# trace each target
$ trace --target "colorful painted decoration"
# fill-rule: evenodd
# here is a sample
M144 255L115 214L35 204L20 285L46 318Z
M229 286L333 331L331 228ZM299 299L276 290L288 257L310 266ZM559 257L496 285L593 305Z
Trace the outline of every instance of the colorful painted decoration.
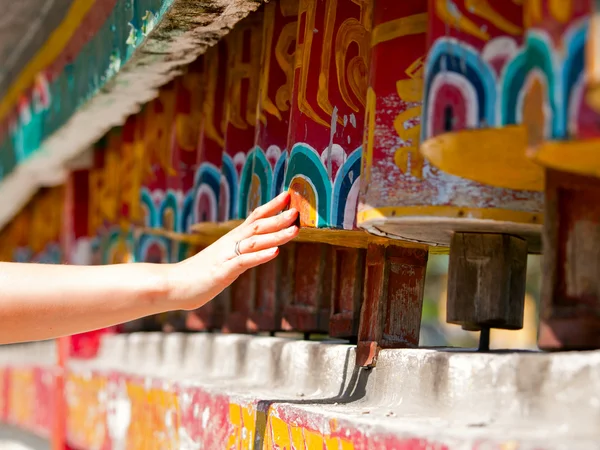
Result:
M521 59L527 62L527 78L522 89L529 100L524 116L532 125L529 140L529 152L538 163L547 167L577 173L583 175L600 176L600 167L597 148L600 136L599 112L592 102L594 98L589 95L591 87L588 74L596 59L593 52L586 48L586 43L594 44L590 30L590 21L594 12L593 2L581 0L569 0L561 3L536 0L531 2L526 10L527 40Z
M328 227L351 229L355 227L356 204L358 196L366 93L371 11L372 4L370 0L353 1L349 0L300 0L298 19L299 23L294 66L294 86L292 95L289 134L287 147L289 152L284 187L292 192L292 205L300 210L300 222L302 226L323 228Z
M253 153L255 138L255 128L257 121L257 108L261 67L262 29L262 9L239 23L225 39L228 49L228 55L226 75L226 96L224 149L222 159L219 201L219 220L224 221L245 218L247 210L247 202L240 201L242 194L241 178L248 161L253 161Z
M298 0L281 0L264 6L261 68L258 98L258 110L256 118L256 136L254 149L247 159L240 178L239 212L242 217L259 205L267 202L283 191L287 154L287 141L290 112L290 104L293 85L293 72L297 30Z
M194 181L193 214L194 223L209 222L217 222L219 218L218 208L221 189L221 171L225 141L225 133L224 126L225 118L226 78L224 74L227 69L227 44L225 40L221 40L216 46L208 50L204 58L204 78L205 94L202 101L200 133L197 149L198 163Z
M510 103L508 99L519 94L513 83L524 79L525 73L513 70L523 47L523 9L520 1L488 0L483 2L422 0L375 10L370 87L368 94L367 134L362 194L358 217L360 226L374 232L434 244L448 244L452 230L491 231L500 227L530 238L533 246L539 249L539 225L541 221L543 172L526 158L527 128L522 120L523 102ZM390 72L386 61L396 60L398 69ZM399 56L395 50L401 47L407 49ZM425 159L417 151L419 147Z
M5 60L0 85L0 169L0 179L7 176L17 166L39 150L44 140L61 128L77 110L81 107L121 69L172 4L172 0L70 0L51 5L43 20L43 26L37 28L35 38L20 45L12 44L16 51Z

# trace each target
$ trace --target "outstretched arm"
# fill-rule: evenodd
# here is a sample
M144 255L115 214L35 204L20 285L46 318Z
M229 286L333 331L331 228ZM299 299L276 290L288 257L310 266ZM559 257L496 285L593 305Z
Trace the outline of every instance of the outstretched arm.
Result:
M176 264L146 264L142 263L99 266L79 266L7 263L0 263L0 344L46 339L88 331L118 324L142 317L172 310L192 310L204 305L228 286L246 270L274 259L278 253L278 247L297 237L298 229L294 224L298 211L291 210L278 214L289 203L289 194L283 193L272 201L256 209L244 223L195 256ZM238 248L240 255L236 254L236 242L240 242Z

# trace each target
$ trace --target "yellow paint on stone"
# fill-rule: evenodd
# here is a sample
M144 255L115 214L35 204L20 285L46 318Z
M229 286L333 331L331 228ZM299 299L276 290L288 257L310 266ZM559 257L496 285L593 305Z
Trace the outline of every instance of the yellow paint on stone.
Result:
M294 449L299 450L354 450L354 445L351 440L334 436L289 423L280 418L273 413L269 413L268 419L266 437L263 448L265 450L290 450ZM333 427L331 431L336 431Z
M234 403L229 403L229 423L232 429L227 439L227 444L226 448L231 449L245 449L253 448L255 440L257 435L264 436L266 427L266 417L264 413L257 411L254 404L242 405Z
M66 380L67 400L67 434L72 443L81 448L96 449L104 448L107 428L106 419L106 403L102 401L101 393L106 391L106 379L98 376L88 377L73 373L69 373Z

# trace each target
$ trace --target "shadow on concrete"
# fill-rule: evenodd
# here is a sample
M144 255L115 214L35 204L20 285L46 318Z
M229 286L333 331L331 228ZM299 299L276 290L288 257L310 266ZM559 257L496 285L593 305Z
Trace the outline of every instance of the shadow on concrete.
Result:
M351 358L354 359L355 353L353 348L349 348L346 352L339 392L333 397L318 399L313 398L301 400L281 399L262 400L258 401L255 422L255 428L256 433L253 448L258 449L263 448L266 439L268 416L270 408L277 404L302 405L323 405L348 404L359 400L365 397L367 382L372 370L361 367L355 366L349 378L348 375ZM310 352L310 359L317 359L317 347L315 350ZM307 367L315 367L310 361Z

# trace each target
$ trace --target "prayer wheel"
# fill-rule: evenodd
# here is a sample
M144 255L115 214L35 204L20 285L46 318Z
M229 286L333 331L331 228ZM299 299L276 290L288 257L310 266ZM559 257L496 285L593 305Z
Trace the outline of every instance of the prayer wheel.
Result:
M522 119L524 107L513 87L524 75L518 71L519 52L523 45L523 8L518 1L490 0L485 2L420 0L397 2L376 0L375 5L370 86L367 95L367 135L357 225L375 234L432 246L450 246L450 259L447 320L472 331L492 327L514 329L522 327L527 252L540 252L543 171L525 157L528 128Z
M291 206L300 211L300 227L355 230L356 200L359 183L367 73L371 8L371 1L349 1L299 0L298 5L298 23L293 68L285 172L283 188L291 192ZM316 242L296 244L294 294L284 308L284 328L291 326L306 333L327 332L336 337L356 337L360 308L360 301L335 299L336 293L343 295L344 289L333 289L334 286L359 283L358 292L362 292L363 274L347 274L334 269L334 262L351 252L349 258L364 266L364 252L354 248L339 254L336 246L326 245L328 231L323 230ZM344 238L340 238L339 246L344 247Z
M526 116L534 124L529 137L529 154L546 172L546 197L544 231L543 280L541 295L539 346L547 350L580 350L600 348L600 210L598 206L600 198L600 104L597 99L597 61L598 39L593 30L597 26L598 2L575 0L556 2L538 0L530 2L526 11L527 41L524 56L529 60L527 82L522 88L531 95Z
M219 211L219 221L225 221L245 218L247 214L246 205L240 198L244 190L241 184L244 168L253 158L258 97L261 67L262 31L262 10L259 11L240 22L225 38L228 51L227 68L218 75L226 78L224 147L222 155L220 195L218 199ZM255 327L249 321L254 307L256 292L256 270L247 270L230 286L230 301L223 330L227 332L239 333L248 331Z
M295 45L297 29L298 0L281 0L270 2L264 6L262 30L262 47L257 101L258 105L256 116L254 146L247 158L240 179L239 206L243 218L258 206L272 199L282 191L286 165L287 147ZM250 317L249 326L252 331L263 331L274 332L282 329L282 310L284 302L292 297L293 289L295 254L294 244L289 244L280 248L280 254L276 259L256 268L254 302Z
M219 199L221 188L221 170L223 157L225 134L223 127L227 84L225 74L228 62L228 50L226 41L222 40L213 47L208 49L206 53L202 58L202 78L203 94L195 99L201 101L199 118L200 122L199 136L196 148L196 167L192 192L192 216L194 224L213 222L217 222L219 218ZM224 323L226 310L229 306L230 289L228 288L215 299L202 307L188 314L187 321L187 327L191 329L208 331L221 329ZM192 105L193 110L198 106Z

